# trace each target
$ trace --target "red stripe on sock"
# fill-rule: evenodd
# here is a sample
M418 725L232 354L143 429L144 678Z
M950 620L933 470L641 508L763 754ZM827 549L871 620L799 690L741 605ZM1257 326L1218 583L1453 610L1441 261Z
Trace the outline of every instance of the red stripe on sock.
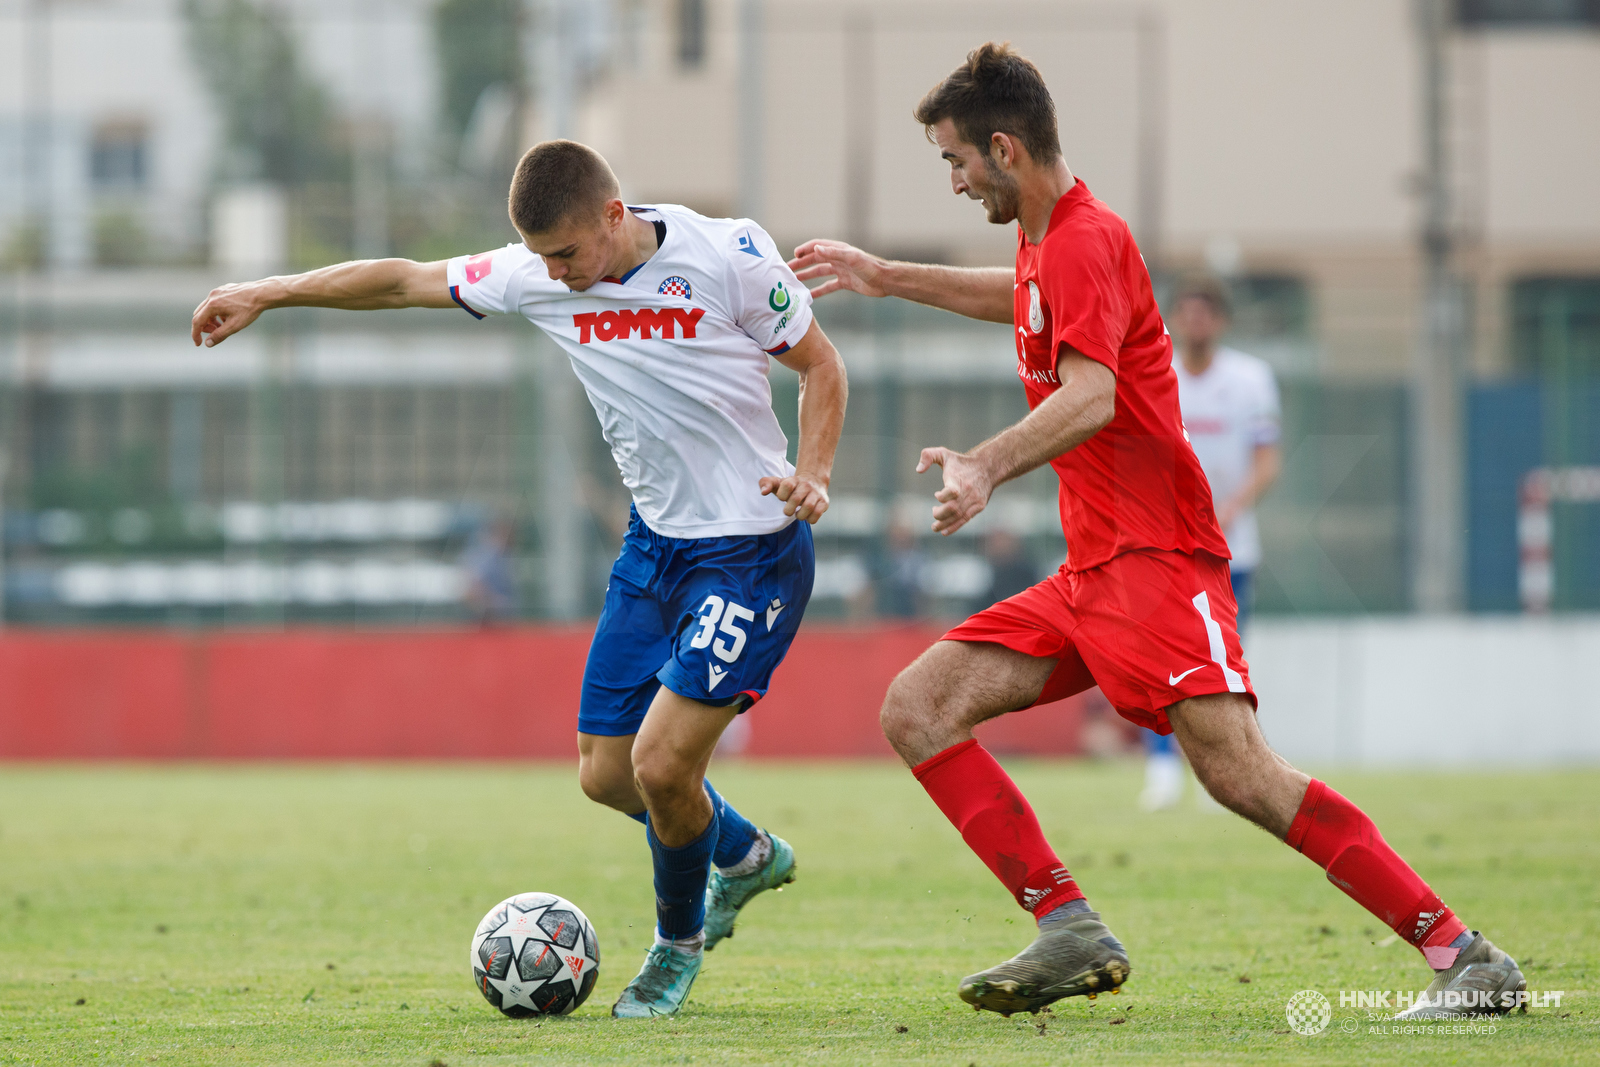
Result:
M1069 901L1085 897L1045 839L1031 806L1007 773L974 738L944 750L913 768L913 773L969 846L1010 891L1021 907L1039 917Z
M1356 806L1320 781L1312 781L1284 840L1325 870L1328 879L1415 947L1424 950L1446 946L1467 928L1403 859L1385 842L1373 821Z

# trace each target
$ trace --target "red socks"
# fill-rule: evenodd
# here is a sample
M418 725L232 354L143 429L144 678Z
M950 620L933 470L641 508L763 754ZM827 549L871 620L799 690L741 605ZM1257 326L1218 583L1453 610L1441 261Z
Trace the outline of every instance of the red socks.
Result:
M1453 964L1459 950L1448 946L1467 928L1427 885L1385 842L1374 823L1359 809L1321 781L1312 781L1284 840L1325 870L1329 880L1423 953L1430 966L1440 970Z
M1043 836L1031 806L1007 774L976 739L969 739L937 754L913 768L913 774L973 850L1013 894L1019 905L1040 918L1064 903L1085 897Z
M1286 842L1325 869L1328 879L1423 953L1429 965L1438 970L1452 965L1460 949L1449 947L1467 928L1430 888L1385 842L1370 818L1323 782L1312 781L1286 837ZM970 847L1013 894L1020 906L1039 917L1084 895L1046 841L1031 806L999 764L972 738L935 755L914 768L912 772Z

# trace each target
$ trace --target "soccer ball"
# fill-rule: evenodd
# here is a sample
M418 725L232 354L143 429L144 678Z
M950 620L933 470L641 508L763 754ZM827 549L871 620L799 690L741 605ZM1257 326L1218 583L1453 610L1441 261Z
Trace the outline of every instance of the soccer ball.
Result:
M475 983L487 1001L509 1017L568 1014L586 1001L594 987L599 969L598 939L592 924L576 906L554 894L532 892L515 895L495 906L480 923L471 944L470 957Z

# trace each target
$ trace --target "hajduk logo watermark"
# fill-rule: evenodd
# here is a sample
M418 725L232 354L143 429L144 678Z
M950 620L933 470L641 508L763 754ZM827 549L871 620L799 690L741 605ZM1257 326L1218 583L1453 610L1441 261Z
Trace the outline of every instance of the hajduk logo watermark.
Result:
M1286 1010L1286 1017L1291 1028L1302 1035L1311 1036L1318 1034L1328 1026L1332 1017L1332 1006L1323 994L1314 990L1300 990L1289 999Z

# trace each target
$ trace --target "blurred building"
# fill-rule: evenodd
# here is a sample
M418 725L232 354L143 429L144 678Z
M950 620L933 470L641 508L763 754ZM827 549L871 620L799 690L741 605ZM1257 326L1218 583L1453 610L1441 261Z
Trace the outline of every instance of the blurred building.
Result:
M482 516L515 515L524 611L566 618L594 610L613 546L620 487L575 382L531 327L435 312L375 315L281 312L214 352L188 346L187 314L213 284L362 254L438 258L514 239L501 211L508 163L533 138L564 133L593 143L611 159L630 198L757 216L784 247L813 236L843 237L885 254L972 264L1009 262L1015 236L950 194L946 169L909 115L919 96L982 40L1008 39L1038 62L1055 91L1068 163L1134 227L1158 283L1202 265L1230 279L1238 310L1232 344L1272 361L1284 385L1287 472L1260 512L1267 549L1259 602L1264 612L1400 611L1412 607L1418 514L1415 358L1425 334L1427 192L1442 189L1450 275L1459 292L1460 496L1465 604L1508 611L1522 604L1517 494L1532 470L1600 464L1600 208L1590 176L1600 165L1600 27L1587 0L1463 0L1450 6L1437 68L1427 65L1421 0L1244 4L1231 0L952 3L897 0L106 0L90 5L17 0L0 6L0 442L10 463L3 490L9 618L448 618L461 592L447 572ZM853 399L829 517L819 529L818 611L843 613L860 596L892 525L925 530L931 477L910 475L921 444L971 445L1023 414L1008 331L909 306L831 297L818 314L850 364ZM968 536L923 540L922 602L931 612L960 612L993 578L976 539L996 527L1013 532L1041 564L1063 558L1051 477L1039 472L1005 488ZM1591 503L1551 504L1554 607L1600 607L1600 522ZM1428 156L1426 90L1437 71L1442 154ZM793 439L794 379L775 371L775 402ZM446 517L426 528L394 518L421 506ZM240 538L243 514L268 516Z

